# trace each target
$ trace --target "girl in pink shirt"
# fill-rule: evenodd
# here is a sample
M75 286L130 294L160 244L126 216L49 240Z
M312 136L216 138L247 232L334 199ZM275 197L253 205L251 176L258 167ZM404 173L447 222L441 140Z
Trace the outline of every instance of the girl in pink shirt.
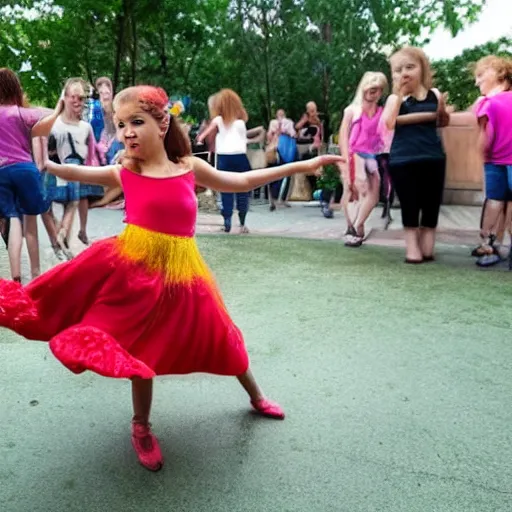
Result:
M47 203L43 192L40 173L33 160L31 144L33 137L47 136L63 107L61 99L54 111L37 108L26 108L23 91L17 75L8 68L0 68L0 215L4 220L4 225L8 226L7 244L12 279L21 282L21 253L23 236L22 225L23 214L27 217L26 228L27 240L30 244L31 253L34 254L34 242L37 249L37 231L33 232L36 227L35 219L29 217L40 214L47 210ZM31 261L32 273L39 274L38 261Z
M347 221L346 246L359 247L364 239L364 224L379 200L380 180L376 158L377 154L381 153L383 144L379 129L380 120L383 109L378 104L387 85L387 80L384 74L379 72L366 72L358 85L356 94L352 104L345 109L339 136L341 154L347 158L347 164L342 164L342 175L344 186L344 191L342 199L342 206ZM349 212L348 203L358 198L360 203L356 213L352 217Z

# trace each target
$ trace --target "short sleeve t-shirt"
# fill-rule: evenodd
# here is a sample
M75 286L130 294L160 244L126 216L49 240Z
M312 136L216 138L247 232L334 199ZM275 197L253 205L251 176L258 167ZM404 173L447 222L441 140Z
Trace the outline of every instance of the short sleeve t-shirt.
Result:
M42 110L34 108L27 108L19 107L15 105L5 106L0 106L0 167L8 166L13 164L33 161L31 149L31 129L46 115Z
M60 116L59 116L54 124L49 137L49 146L55 148L58 158L61 163L84 165L88 157L90 137L94 137L90 123L81 120L75 124L65 123ZM67 182L57 177L57 186L65 185Z
M216 150L217 154L245 154L247 150L247 131L245 122L239 118L227 126L221 117L217 116L211 121L217 126L218 130L216 138Z
M486 162L502 165L512 165L512 91L505 91L481 100L476 107L477 117L480 118L486 117L488 119L487 132L488 142L487 147Z

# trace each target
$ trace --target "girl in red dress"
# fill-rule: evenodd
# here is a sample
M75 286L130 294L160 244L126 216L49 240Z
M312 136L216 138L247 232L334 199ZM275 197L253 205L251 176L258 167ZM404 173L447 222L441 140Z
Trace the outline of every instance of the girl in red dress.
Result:
M11 281L0 280L0 324L29 339L49 341L51 352L68 368L77 374L89 369L103 376L131 379L134 414L132 422L132 443L139 460L149 470L158 471L163 465L161 450L149 424L153 376L199 372L236 376L249 395L252 407L261 414L272 418L283 419L284 413L279 405L267 399L253 377L241 332L230 318L214 280L198 250L194 236L197 211L195 184L211 189L232 192L248 191L271 181L300 172L310 173L323 165L341 162L341 157L329 155L298 163L243 173L217 171L201 159L190 156L190 145L176 122L166 111L168 97L162 89L146 86L137 86L118 93L114 103L117 136L126 148L123 166L91 167L47 163L47 170L63 179L112 187L121 186L126 198L126 228L119 236L97 242L73 260L57 266L24 287Z

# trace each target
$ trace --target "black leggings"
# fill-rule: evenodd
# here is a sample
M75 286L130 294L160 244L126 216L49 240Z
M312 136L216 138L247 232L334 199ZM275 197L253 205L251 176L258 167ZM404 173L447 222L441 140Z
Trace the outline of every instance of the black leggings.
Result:
M420 227L437 228L439 213L444 187L446 160L442 160L424 160L398 165L390 165L390 171L394 187L399 198L402 214L402 220L404 228L415 228Z

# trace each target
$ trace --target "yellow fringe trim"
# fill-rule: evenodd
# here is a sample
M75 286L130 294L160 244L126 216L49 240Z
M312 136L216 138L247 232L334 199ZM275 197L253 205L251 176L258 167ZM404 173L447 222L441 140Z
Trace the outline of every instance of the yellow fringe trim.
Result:
M173 236L148 230L134 225L128 225L117 240L120 254L131 261L143 263L150 271L160 273L166 283L179 284L190 284L194 279L202 278L212 283L212 277L209 270L200 253L194 238Z

